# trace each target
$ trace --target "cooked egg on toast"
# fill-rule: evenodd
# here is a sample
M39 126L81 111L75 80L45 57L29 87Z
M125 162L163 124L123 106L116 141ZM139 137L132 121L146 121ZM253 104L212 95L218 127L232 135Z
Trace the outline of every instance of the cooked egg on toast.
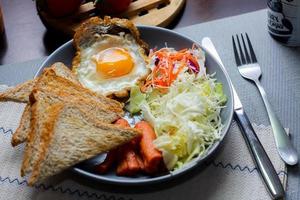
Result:
M126 97L131 87L144 80L151 71L147 67L148 60L147 55L149 50L147 44L141 40L137 28L129 21L130 20L106 17L103 20L97 17L93 17L79 27L74 36L74 43L76 50L76 55L73 60L72 65L72 70L77 76L82 85L100 94L107 96Z

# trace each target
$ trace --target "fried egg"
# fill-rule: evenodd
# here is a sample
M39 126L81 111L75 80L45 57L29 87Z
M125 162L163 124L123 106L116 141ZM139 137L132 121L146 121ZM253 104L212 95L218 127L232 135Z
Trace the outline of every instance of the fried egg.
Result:
M73 61L73 70L82 84L93 91L106 96L114 95L118 97L123 97L128 96L128 92L130 88L146 78L150 71L147 67L148 59L144 49L139 44L136 39L131 33L120 32L117 34L95 34L91 43L85 41L85 45L81 45L80 51Z

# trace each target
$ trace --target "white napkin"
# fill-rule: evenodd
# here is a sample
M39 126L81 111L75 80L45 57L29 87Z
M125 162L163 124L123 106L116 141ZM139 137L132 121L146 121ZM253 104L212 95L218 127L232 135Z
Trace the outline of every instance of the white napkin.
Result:
M94 199L109 200L123 200L127 199L138 200L146 200L150 199L165 200L171 199L178 200L200 199L211 200L266 200L271 199L268 194L264 186L237 125L234 121L229 132L224 141L223 145L211 163L207 163L205 168L196 173L185 181L168 187L160 187L163 189L142 192L133 187L120 191L117 186L108 186L88 180L82 177L74 179L72 172L67 172L46 181L33 187L29 187L25 179L20 176L20 168L24 146L24 144L12 149L10 142L12 134L17 127L25 104L12 103L10 102L0 102L0 109L0 200L25 200L29 199L58 200ZM285 188L287 175L285 166L279 157L276 150L271 127L262 125L258 126L254 124L254 128L260 140L268 154ZM6 87L0 86L0 91Z

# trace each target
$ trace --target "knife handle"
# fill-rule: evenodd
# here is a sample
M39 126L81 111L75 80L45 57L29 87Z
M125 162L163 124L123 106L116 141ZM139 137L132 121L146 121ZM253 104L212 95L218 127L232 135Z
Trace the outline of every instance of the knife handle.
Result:
M258 138L246 114L242 108L240 109L235 110L235 115L236 119L241 123L238 123L244 138L250 151L252 155L252 157L265 184L269 192L273 199L282 199L285 195L284 190L281 183L279 178L268 156Z

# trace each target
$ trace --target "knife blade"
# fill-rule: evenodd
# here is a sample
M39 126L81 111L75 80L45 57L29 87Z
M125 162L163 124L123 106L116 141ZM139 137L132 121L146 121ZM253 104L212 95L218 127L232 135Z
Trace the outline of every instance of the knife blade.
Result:
M243 108L243 106L232 83L230 83L233 91L234 105L234 112L236 121L237 121L248 148L252 156L254 162L270 195L274 199L282 199L285 195L282 185L274 167L263 147L258 138ZM206 37L202 39L202 45L218 62L225 72L226 70L216 49L210 38Z

